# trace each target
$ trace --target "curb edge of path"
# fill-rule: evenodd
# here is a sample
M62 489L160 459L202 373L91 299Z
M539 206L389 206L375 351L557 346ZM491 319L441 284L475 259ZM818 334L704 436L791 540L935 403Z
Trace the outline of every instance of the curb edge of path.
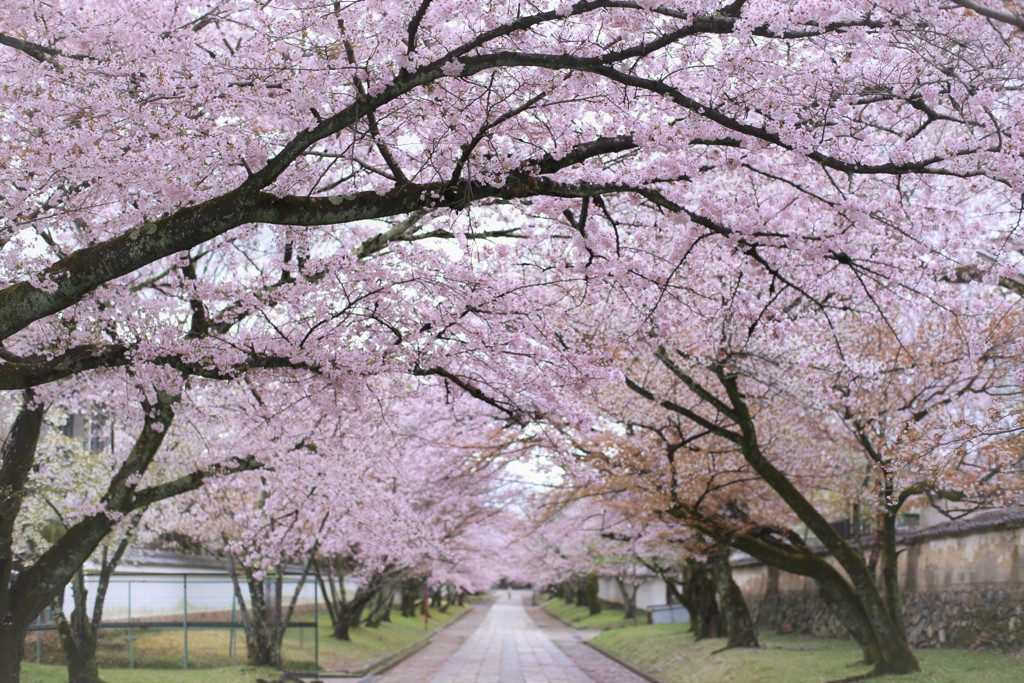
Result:
M422 638L404 648L379 659L361 672L358 677L365 678L369 676L379 676L388 672L430 644L430 640L436 635L445 629L457 623L465 616L475 609L477 605L470 605L468 609L440 628L432 631Z
M470 604L469 608L440 627L430 632L419 640L414 642L402 650L387 656L371 664L362 670L361 677L383 674L417 653L429 645L433 637L456 623L471 613L477 606Z
M597 652L650 683L665 683L660 679L637 668L629 663L614 655L602 648L587 641L582 641L582 644Z
M547 609L546 605L542 604L538 604L537 607L546 614L550 616L564 625L576 630L582 630L578 625L571 622Z
M664 683L662 680L646 672L639 669L627 662L596 645L584 640L578 641L595 651L650 683ZM578 625L571 622L554 613L547 609L546 605L540 603L537 607L543 612L566 626L570 627L575 631L581 630Z
M474 611L477 605L471 604L465 611L438 628L416 641L395 652L388 654L360 670L334 673L328 672L322 672L311 680L318 681L345 680L360 680L381 675L418 653L429 645L433 636L443 631L456 623Z

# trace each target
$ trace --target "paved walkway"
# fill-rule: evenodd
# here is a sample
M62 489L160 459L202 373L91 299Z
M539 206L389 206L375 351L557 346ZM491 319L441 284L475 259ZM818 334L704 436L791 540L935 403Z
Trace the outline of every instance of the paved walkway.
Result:
M513 591L511 599L503 592L495 594L496 600L489 608L479 606L463 619L435 636L429 646L382 676L370 678L375 683L643 683L642 679L581 643L594 632L581 632L568 628L536 608L524 605L529 599L529 591Z

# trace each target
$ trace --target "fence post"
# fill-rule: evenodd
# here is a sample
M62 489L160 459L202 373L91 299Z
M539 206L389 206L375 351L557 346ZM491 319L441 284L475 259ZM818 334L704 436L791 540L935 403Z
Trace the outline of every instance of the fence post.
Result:
M40 628L43 623L43 614L41 611L37 618L36 622L37 629L35 635L35 660L37 664L41 664L41 632Z
M318 582L314 582L314 662L315 672L319 672L319 596L320 594Z
M300 648L304 649L305 633L305 627L301 627L297 630L299 630L300 642ZM304 589L304 585L302 588L298 589L298 599L296 605L301 604L301 593ZM297 587L297 583L293 585ZM291 591L294 593L297 591ZM286 594L288 594L286 590Z
M183 669L188 670L188 592L187 574L183 574Z
M130 669L134 671L135 665L132 628L131 626L132 616L132 581L128 580L127 608L128 614L128 645Z
M232 589L231 623L229 647L230 658L232 665L237 665L236 652L236 630L235 626L236 610L236 603L237 597Z

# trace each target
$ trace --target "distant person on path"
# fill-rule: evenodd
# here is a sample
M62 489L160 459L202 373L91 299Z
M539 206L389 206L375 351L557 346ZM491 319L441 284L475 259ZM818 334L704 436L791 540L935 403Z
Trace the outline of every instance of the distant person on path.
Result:
M508 599L510 599L511 601L512 595L512 591L511 586L509 586L507 587L507 591Z

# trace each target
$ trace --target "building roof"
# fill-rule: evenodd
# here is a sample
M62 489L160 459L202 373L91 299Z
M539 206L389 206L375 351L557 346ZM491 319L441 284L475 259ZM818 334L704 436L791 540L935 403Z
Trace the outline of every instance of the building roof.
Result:
M961 536L1024 527L1024 507L1011 507L975 513L957 520L952 520L921 529L903 531L898 536L899 542L905 544L913 544L936 538Z

